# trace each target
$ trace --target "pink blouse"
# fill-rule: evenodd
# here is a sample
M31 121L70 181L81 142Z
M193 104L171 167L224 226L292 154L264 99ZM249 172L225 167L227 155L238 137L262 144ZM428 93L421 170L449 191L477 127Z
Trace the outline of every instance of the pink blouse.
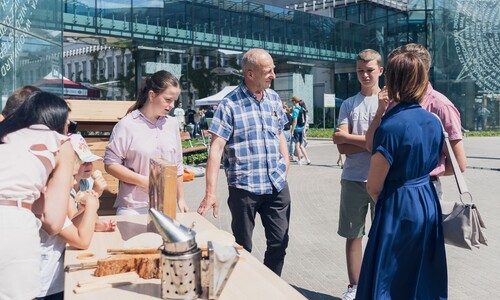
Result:
M31 125L33 126L16 131L5 136L3 140L4 144L0 144L0 156L2 160L0 171L0 199L22 200L28 203L32 203L39 198L41 193L46 185L48 178L55 166L55 155L64 141L69 137L57 133L48 129L45 125Z
M138 110L134 110L119 121L114 128L108 145L105 152L104 161L105 165L119 164L123 165L133 171L145 176L149 176L149 170L150 158L162 158L170 162L177 167L177 175L179 176L183 174L182 148L178 124L175 118L171 117L160 117L155 124L151 122ZM149 205L149 192L145 189L141 187L120 181L118 195L115 203L115 207L123 207L136 209L141 208L147 208Z

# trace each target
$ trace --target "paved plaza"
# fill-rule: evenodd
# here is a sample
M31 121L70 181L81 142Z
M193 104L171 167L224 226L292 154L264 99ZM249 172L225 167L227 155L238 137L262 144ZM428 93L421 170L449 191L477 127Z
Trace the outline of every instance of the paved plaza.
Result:
M338 212L340 193L340 180L341 170L336 164L338 153L336 147L328 140L310 140L307 149L312 164L300 166L292 163L288 178L292 199L292 209L290 231L290 241L285 262L282 278L297 289L308 299L340 299L348 284L344 251L345 240L337 235ZM468 167L464 175L470 191L488 228L486 232L490 246L470 251L447 246L448 271L449 275L449 299L500 299L500 251L498 246L500 242L500 158L500 137L468 137L464 139L468 163ZM217 227L230 232L230 214L226 202L228 194L224 172L221 169L218 184L218 196L220 203L219 218L207 217ZM204 194L205 186L205 178L201 177L185 184L186 197L191 211L196 210ZM265 248L265 240L262 226L259 219L254 232L254 247L252 254L262 261ZM443 179L444 199L452 201L459 198L453 175Z

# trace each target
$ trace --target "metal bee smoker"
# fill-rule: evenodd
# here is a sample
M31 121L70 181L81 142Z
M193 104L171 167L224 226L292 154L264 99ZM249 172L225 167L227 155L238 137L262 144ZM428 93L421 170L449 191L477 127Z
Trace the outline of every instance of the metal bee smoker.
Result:
M239 258L239 254L235 247L218 245L209 241L208 244L207 255L202 258L202 250L198 248L195 238L196 232L184 226L177 221L162 213L153 208L150 208L149 215L152 222L156 227L157 231L162 237L164 242L161 256L161 266L162 270L161 285L161 294L163 299L195 299L199 297L203 299L218 299L224 288Z
M149 213L150 217L158 232L162 237L164 242L161 257L162 276L161 279L161 291L162 299L196 299L202 294L201 281L201 251L197 246L195 239L195 232L169 217L153 208L150 208Z

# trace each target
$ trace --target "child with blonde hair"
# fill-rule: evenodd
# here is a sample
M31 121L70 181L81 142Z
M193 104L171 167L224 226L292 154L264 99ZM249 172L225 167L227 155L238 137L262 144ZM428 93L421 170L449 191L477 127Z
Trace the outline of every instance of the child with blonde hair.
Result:
M92 190L82 191L77 198L80 211L75 217L70 208L75 205L71 198L68 198L67 213L62 230L56 235L49 235L43 228L39 231L42 250L41 254L40 277L41 281L40 292L37 299L64 299L64 253L66 244L79 249L87 249L90 244L98 218L97 211L99 207L98 193ZM82 160L80 154L80 150L74 141L76 137L70 137L71 143L77 155L75 161L73 174L76 175L82 164Z

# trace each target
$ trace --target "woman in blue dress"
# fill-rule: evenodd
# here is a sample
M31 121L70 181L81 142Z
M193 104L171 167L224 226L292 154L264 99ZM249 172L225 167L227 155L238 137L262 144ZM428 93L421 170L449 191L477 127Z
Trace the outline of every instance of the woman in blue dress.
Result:
M387 63L385 79L388 97L393 100L396 105L383 116L380 126L375 132L370 169L367 185L368 192L376 203L375 214L364 256L356 298L357 300L394 299L447 299L447 268L442 226L441 210L435 188L430 179L429 174L436 166L444 143L440 121L437 117L423 109L419 104L425 95L428 79L426 70L421 60L414 53L401 53L391 58Z

